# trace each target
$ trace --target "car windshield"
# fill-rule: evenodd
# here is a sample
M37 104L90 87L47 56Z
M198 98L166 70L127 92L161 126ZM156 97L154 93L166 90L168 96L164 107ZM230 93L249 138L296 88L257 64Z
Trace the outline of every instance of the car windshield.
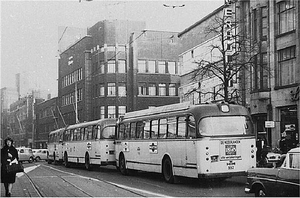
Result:
M228 116L224 117L207 117L202 119L199 124L199 131L201 135L208 136L214 136L223 135L221 136L228 135L253 135L253 128L252 123L248 117L244 116Z

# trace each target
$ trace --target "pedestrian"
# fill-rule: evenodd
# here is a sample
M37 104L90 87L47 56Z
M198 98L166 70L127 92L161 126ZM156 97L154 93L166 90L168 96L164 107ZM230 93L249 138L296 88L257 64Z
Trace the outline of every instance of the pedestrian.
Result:
M13 140L9 137L4 140L4 145L2 149L1 150L1 183L4 183L5 191L6 193L6 197L10 197L13 185L14 182L15 184L16 177L16 173L8 173L7 170L7 165L14 160L19 160L18 156L18 152L14 146L13 145Z

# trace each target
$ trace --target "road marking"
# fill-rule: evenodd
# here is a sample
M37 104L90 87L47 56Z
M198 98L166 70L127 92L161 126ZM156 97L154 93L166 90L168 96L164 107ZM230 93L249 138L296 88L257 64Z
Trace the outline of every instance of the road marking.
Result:
M148 194L152 196L164 197L168 197L171 198L173 197L169 196L163 194L151 192L152 191L143 190L136 188L130 187L125 185L119 184L113 182L105 181L107 183L118 187L121 188L133 191L136 191L142 193ZM54 170L64 173L69 174L75 176L81 177L82 178L91 180L99 182L105 182L98 179L93 178L80 175L64 171L48 166L46 166ZM47 165L42 165L45 166ZM64 177L66 177L65 175Z
M16 176L19 177L23 176L25 171L25 173L27 173L35 169L41 165L35 165L33 166L32 166L24 168L24 172L17 173Z

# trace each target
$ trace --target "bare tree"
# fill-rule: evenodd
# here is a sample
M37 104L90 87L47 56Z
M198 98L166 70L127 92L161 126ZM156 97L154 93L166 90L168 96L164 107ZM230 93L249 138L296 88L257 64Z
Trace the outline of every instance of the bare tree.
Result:
M232 21L232 17L227 17L225 16L221 17L216 15L210 24L204 31L206 35L217 35L207 48L206 48L213 58L201 57L197 60L195 60L197 67L192 70L191 81L201 83L205 80L211 78L217 78L220 83L217 90L204 91L200 87L196 89L195 88L186 93L185 95L193 94L195 92L202 94L212 94L214 100L217 96L227 102L235 102L240 103L239 92L238 88L232 88L232 82L236 82L239 77L241 71L250 70L254 63L254 58L258 51L258 46L252 43L250 35L248 32L243 32L243 25L241 21Z

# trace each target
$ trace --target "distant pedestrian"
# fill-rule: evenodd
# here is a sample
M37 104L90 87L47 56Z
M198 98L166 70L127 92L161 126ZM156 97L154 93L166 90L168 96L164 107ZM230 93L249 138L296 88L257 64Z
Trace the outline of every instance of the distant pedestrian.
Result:
M6 195L6 197L10 197L13 185L14 182L15 184L16 177L16 173L8 173L7 170L7 165L11 162L16 159L19 160L18 156L18 152L12 144L13 144L13 140L9 137L4 140L4 146L1 150L1 183L5 183L4 184Z

